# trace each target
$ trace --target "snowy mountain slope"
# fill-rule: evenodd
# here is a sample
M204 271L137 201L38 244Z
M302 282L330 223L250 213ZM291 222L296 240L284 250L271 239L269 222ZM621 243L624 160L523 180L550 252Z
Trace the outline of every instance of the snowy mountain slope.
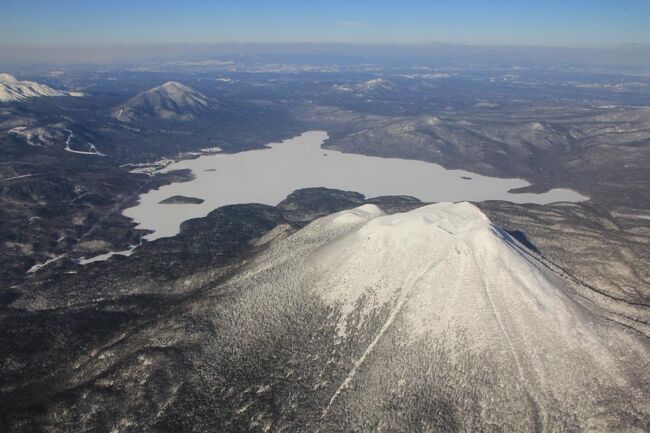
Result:
M116 430L150 431L315 432L646 432L650 426L650 384L647 377L649 354L647 308L605 315L594 304L578 296L572 279L547 267L545 259L519 244L470 203L442 203L423 207L403 196L365 200L360 194L318 190L296 192L277 207L258 205L225 206L203 219L189 221L179 236L143 244L129 258L85 266L56 288L59 292L47 309L39 293L37 303L47 319L52 309L67 321L87 300L102 296L107 312L92 305L92 313L69 324L43 322L45 336L84 324L110 330L105 339L83 335L52 351L36 339L33 351L23 351L19 360L55 366L41 387L17 361L8 374L28 380L24 388L12 384L4 407L14 408L37 401L47 410L8 410L10 427L34 425L51 432L64 423L75 431ZM12 313L32 304L28 293L12 303ZM638 324L637 329L616 323L624 315ZM135 311L133 322L123 318L121 311ZM58 303L74 303L63 315Z
M8 130L7 134L11 136L22 138L27 145L34 147L57 149L81 155L89 155L104 156L88 138L74 133L67 124L63 122L38 126L18 126Z
M214 107L215 103L198 91L175 81L171 81L141 93L130 99L125 103L113 109L111 115L116 119L124 122L128 122L146 117L173 120L190 120Z
M647 338L600 317L572 298L571 284L553 272L506 233L495 227L474 205L441 203L401 214L386 215L374 204L322 218L283 240L274 243L230 284L243 290L239 300L216 328L226 326L245 341L247 335L287 331L276 313L300 321L303 309L322 308L308 323L299 325L325 335L307 358L323 361L296 361L291 367L292 374L317 377L303 386L320 392L316 423L325 431L353 431L361 425L382 426L389 431L409 431L408 422L435 430L485 431L496 425L507 431L642 431L650 419L649 384L642 374L649 367ZM255 323L245 319L246 312L255 311ZM282 305L260 311L255 305Z
M78 92L68 92L53 89L46 85L28 81L18 81L14 76L4 73L0 75L0 101L4 102L19 101L35 97L70 96L83 96L83 94Z

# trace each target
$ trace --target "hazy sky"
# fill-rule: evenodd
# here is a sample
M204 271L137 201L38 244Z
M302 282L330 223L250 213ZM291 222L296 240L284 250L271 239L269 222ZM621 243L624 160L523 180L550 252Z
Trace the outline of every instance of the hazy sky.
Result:
M227 1L203 0L0 0L0 45L86 45L112 43L224 42L241 41L268 42L340 42L395 43L448 42L458 43L575 46L593 46L631 44L650 44L650 0L408 0L396 1L374 0L231 0Z

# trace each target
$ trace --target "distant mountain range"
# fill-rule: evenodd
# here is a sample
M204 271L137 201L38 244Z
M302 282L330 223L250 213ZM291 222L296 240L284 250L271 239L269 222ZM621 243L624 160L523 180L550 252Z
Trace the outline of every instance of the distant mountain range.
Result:
M175 81L171 81L162 85L140 93L112 110L111 115L116 119L123 122L130 122L149 118L167 120L187 121L199 117L217 107L218 103L195 89Z
M46 85L30 81L18 81L13 75L2 73L0 76L0 102L22 101L29 98L40 97L69 96L84 96L79 92L71 92L56 90Z
M393 92L398 89L397 85L386 79L378 78L355 84L350 84L334 85L332 89L336 92L341 93L355 93L363 95L376 95L388 92Z

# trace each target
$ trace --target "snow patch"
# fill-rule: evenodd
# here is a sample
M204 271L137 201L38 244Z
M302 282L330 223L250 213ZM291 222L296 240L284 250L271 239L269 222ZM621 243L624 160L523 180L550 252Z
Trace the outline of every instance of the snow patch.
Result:
M99 255L88 258L82 258L78 260L78 264L82 265L86 265L92 263L98 262L105 261L116 255L127 257L131 255L135 249L140 245L138 244L130 247L126 250L114 252L114 251Z
M98 151L95 146L91 143L87 143L88 149L87 151L81 151L72 149L70 146L71 141L74 137L74 133L67 129L65 131L69 134L66 140L65 147L64 149L69 152L77 154L85 155L106 156L106 155Z
M63 255L58 255L41 263L33 265L27 272L27 274L32 274L36 272L50 264L59 260L65 256L65 254L61 254Z

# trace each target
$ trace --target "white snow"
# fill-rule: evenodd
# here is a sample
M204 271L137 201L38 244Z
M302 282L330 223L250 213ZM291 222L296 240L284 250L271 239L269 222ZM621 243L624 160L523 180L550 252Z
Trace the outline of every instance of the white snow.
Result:
M362 90L367 90L379 88L386 90L393 90L397 87L393 83L385 79L377 78L378 79L373 79L360 84L357 87Z
M24 175L20 175L6 178L0 179L0 181L7 181L19 179L31 177L36 175L34 174L26 174Z
M127 101L122 105L112 110L112 116L116 119L120 121L128 122L142 114L141 111L144 110L145 114L152 115L165 119L170 119L187 120L193 118L196 113L216 104L206 96L200 92L179 82L171 81L159 86L140 93Z
M498 199L516 202L547 203L557 201L578 201L587 199L576 192L564 189L557 189L541 194L512 194L508 190L529 185L524 180L492 178L460 170L448 170L436 164L421 161L373 157L338 152L320 147L327 137L326 132L312 131L281 143L270 144L268 149L229 154L213 154L169 164L163 171L191 169L195 178L188 182L176 183L147 192L139 197L139 204L126 210L124 214L138 223L138 228L155 231L145 237L149 240L175 235L184 220L205 216L216 207L240 203L259 203L275 205L296 189L311 187L326 187L359 192L369 197L385 195L410 195L430 202L467 200L474 201ZM204 202L198 205L177 205L172 209L158 203L174 194L202 198ZM473 178L466 181L463 176Z
M161 158L160 160L150 163L132 163L124 164L119 167L124 168L130 168L129 172L131 173L146 174L152 176L159 172L161 172L165 167L174 162L174 160L167 158Z
M107 260L116 255L124 256L127 257L131 255L135 249L140 244L134 245L130 247L126 250L114 252L114 251L102 254L88 258L82 258L78 260L79 265L84 265L88 264Z
M84 95L80 92L67 92L53 89L46 85L30 81L19 81L13 75L1 73L0 76L0 101L5 102L14 101L18 101L34 97L70 96L79 97Z
M98 151L95 146L91 143L88 143L89 150L87 151L82 151L74 150L69 147L69 145L66 145L65 150L72 153L85 155L106 156L106 155Z
M18 80L13 76L9 74L4 73L0 73L0 83L18 83Z
M71 141L74 137L74 133L70 130L66 129L65 131L69 134L66 140L65 146L65 150L72 153L86 155L102 156L106 156L106 155L98 151L95 146L91 143L85 143L88 147L88 151L81 151L72 149L70 146Z
M333 90L338 92L347 93L356 91L359 92L365 92L377 90L392 91L398 87L393 83L385 79L378 78L376 79L372 79L368 81L355 84L350 84L336 85L332 86Z
M54 128L50 129L49 127L35 127L31 128L23 127L16 127L9 130L9 133L23 137L28 144L35 147L50 146L58 146L58 143L61 139L58 134L59 130ZM98 150L93 143L85 143L84 144L88 150L78 150L71 148L71 143L75 135L70 129L63 129L64 132L68 134L67 138L65 140L65 145L64 150L72 153L86 155L107 156Z
M204 153L217 153L222 151L223 150L219 147L211 147L207 148L201 148L200 151Z
M42 268L45 267L50 264L59 260L64 257L65 257L65 253L54 257L42 263L36 264L31 267L27 272L29 274L35 273L36 272Z
M27 143L31 146L38 147L42 146L38 143L37 143L32 140L36 134L32 131L25 127L16 127L9 130L8 133L24 137Z
M642 338L620 326L596 317L591 309L571 298L574 291L565 278L544 265L541 258L494 225L475 205L463 202L432 204L409 212L387 215L373 204L337 213L314 221L290 236L276 241L250 263L247 273L232 281L233 287L273 287L273 301L287 297L298 306L317 298L326 305L339 332L337 338L353 346L364 340L362 350L333 394L323 416L344 392L360 396L371 381L354 383L365 367L366 374L385 364L391 373L400 371L401 352L418 350L421 356L412 360L427 362L429 352L445 351L451 364L466 353L480 356L502 376L522 389L538 411L542 428L550 423L546 409L561 402L569 409L579 400L585 412L598 413L602 408L600 400L587 398L596 383L618 391L624 390L630 399L642 398L627 381L632 379L626 372L631 362L640 367L647 366L648 348ZM451 371L445 379L448 386L453 386L464 371Z
M487 217L474 204L463 203L439 203L422 207L410 212L386 216L377 206L369 205L332 215L330 224L347 224L360 226L351 233L319 249L309 260L316 271L320 282L315 289L325 300L341 307L343 313L340 328L341 335L345 335L346 316L356 309L360 298L373 288L373 309L388 303L396 305L396 311L412 297L412 291L424 286L438 287L438 291L449 292L444 286L453 285L450 272L460 266L463 271L454 276L464 280L473 279L480 283L479 274L493 276L501 269L507 269L513 275L499 275L498 281L506 282L513 278L535 287L537 301L549 296L545 291L553 289L544 280L542 275L522 255L513 239L493 226ZM409 314L415 330L427 330L428 316ZM419 295L421 303L440 302L438 294L431 299L424 293ZM544 302L553 304L553 295Z
M447 78L457 74L445 73L423 73L421 74L402 74L401 76L406 78L413 79L434 79Z

